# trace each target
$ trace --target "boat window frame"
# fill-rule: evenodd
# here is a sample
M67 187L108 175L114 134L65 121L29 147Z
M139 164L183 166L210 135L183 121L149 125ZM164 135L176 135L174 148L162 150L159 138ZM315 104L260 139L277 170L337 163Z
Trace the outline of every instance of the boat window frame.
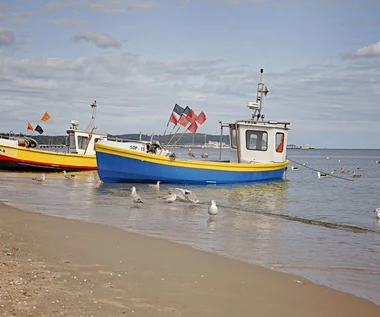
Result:
M89 142L90 141L88 136L78 135L77 137L77 141L78 149L82 150L86 150L87 146L88 146ZM84 143L83 140L86 140Z
M285 133L281 132L276 132L275 139L275 149L277 153L283 153L284 149Z
M245 134L246 140L246 149L252 151L258 151L263 152L268 151L268 133L267 131L257 130L246 130ZM250 143L252 134L257 136L256 141L255 147L251 147ZM261 141L261 146L257 143L260 143L257 141ZM261 138L257 137L261 134Z
M230 147L234 149L237 149L236 135L237 131L235 127L231 127L230 130Z
M70 131L68 138L68 146L69 152L72 152L73 153L77 151L76 142L75 133L71 133Z

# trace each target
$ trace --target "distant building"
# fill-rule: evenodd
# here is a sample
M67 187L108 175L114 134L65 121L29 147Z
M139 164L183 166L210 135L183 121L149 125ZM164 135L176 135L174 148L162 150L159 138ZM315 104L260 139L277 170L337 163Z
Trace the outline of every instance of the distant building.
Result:
M315 149L313 147L308 144L303 144L305 145L301 145L300 148L301 149Z

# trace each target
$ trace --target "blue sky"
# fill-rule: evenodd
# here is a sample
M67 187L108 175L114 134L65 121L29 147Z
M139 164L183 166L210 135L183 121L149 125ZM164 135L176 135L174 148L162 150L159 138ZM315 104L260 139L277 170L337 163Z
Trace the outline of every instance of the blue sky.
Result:
M192 108L196 113L204 111L208 119L196 132L219 134L218 120L228 122L251 117L246 102L254 101L260 68L264 68L264 81L270 91L264 102L263 112L269 120L290 121L289 144L310 144L319 148L380 148L380 1L372 0L120 0L0 1L0 132L26 132L27 123L41 124L47 135L63 135L73 119L79 120L81 126L85 129L91 117L90 105L94 99L98 104L96 124L99 132L115 134L142 132L146 134L162 134L175 103ZM44 124L40 119L46 110L52 118Z

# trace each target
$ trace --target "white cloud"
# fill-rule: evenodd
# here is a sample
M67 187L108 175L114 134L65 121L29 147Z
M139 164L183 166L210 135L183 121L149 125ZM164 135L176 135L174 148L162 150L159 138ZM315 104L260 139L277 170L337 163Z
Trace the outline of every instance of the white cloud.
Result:
M357 57L373 57L380 56L380 42L378 42L373 44L372 44L359 49L357 51L354 56Z
M62 19L58 20L52 20L48 21L49 24L57 26L68 26L81 25L86 23L86 21L81 19Z
M6 27L0 26L0 46L5 45L3 46L8 46L12 44L14 42L15 38L13 31L9 29Z
M81 32L76 35L75 37L75 41L78 41L83 40L91 43L101 48L110 48L108 47L120 48L121 44L110 36L104 33L93 31L84 31L86 32Z
M0 124L4 131L12 130L23 131L26 122L36 120L47 110L52 118L43 128L48 135L64 134L70 120L77 119L85 127L90 118L91 110L89 104L96 99L98 103L97 123L99 132L118 134L142 131L147 134L162 133L175 103L193 108L197 112L204 111L209 119L200 132L216 134L218 130L218 120L227 121L251 116L246 106L248 101L254 100L259 76L259 66L256 70L241 64L230 66L220 60L191 60L147 61L131 54L84 57L68 60L57 58L28 58L6 57L0 53L0 93L5 110L0 119ZM380 66L372 60L348 60L347 65L340 66L322 65L289 70L285 73L268 73L264 69L264 81L270 91L264 102L264 113L268 119L291 122L290 141L297 144L309 143L317 147L322 147L329 134L347 143L335 143L341 147L360 142L360 146L370 147L377 144L378 126L378 115ZM362 122L366 122L365 127L372 132L347 134L352 127L363 126ZM320 145L315 140L322 130L326 138L319 138ZM359 79L362 85L356 85Z

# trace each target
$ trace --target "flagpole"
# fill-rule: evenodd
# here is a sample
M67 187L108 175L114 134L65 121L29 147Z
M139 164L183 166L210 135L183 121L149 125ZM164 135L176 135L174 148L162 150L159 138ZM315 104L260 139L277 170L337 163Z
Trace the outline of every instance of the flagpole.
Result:
M173 145L173 148L176 144L177 146L177 144L183 136L188 130L188 127L177 140Z
M165 136L167 131L168 125L169 127L170 120L169 120L165 129L163 136Z
M181 127L181 125L180 125L169 141L166 146L169 146L170 144L170 143L177 133ZM174 130L174 127L173 128Z

